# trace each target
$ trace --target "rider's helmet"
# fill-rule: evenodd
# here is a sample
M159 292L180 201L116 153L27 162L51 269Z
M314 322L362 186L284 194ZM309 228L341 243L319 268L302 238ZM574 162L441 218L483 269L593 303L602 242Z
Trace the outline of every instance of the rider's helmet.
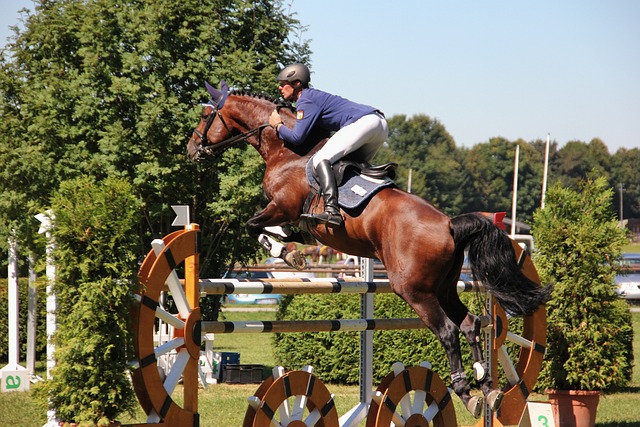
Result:
M299 63L295 63L287 66L279 73L277 80L289 82L300 81L304 88L308 87L310 80L310 73L309 69L306 65Z

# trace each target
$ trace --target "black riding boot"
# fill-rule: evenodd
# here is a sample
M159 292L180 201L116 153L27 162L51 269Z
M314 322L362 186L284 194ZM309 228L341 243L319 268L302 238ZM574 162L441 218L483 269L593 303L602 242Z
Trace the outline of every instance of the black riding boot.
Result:
M342 225L343 221L338 205L338 188L330 161L324 160L317 165L315 170L322 194L323 195L325 212L320 214L304 214L300 216L311 220L323 223L327 223L329 226L338 227Z

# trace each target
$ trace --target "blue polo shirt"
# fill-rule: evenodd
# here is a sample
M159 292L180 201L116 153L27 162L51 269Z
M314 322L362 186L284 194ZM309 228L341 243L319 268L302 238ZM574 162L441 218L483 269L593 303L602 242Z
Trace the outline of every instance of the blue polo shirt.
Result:
M297 119L293 129L281 126L279 130L279 136L286 142L295 145L301 145L315 126L323 128L329 131L336 131L366 115L376 112L374 107L356 103L336 95L312 88L304 88L296 103L296 115Z

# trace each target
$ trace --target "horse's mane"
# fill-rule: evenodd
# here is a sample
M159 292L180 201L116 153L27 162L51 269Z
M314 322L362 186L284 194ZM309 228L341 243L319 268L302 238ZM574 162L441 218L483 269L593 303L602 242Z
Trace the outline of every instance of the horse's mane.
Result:
M321 142L318 146L318 141L326 140L329 136L329 132L320 128L312 130L305 143L298 145L287 145L287 148L298 155L303 157L309 155L309 153L316 151L324 144ZM246 90L233 89L229 94L232 95L251 98L259 100L264 100L275 104L277 107L286 109L295 114L296 110L291 103L281 99L277 99L267 94L261 93L256 93Z
M295 112L295 109L291 103L281 99L277 99L270 95L263 93L256 93L246 90L241 90L235 89L230 92L230 95L234 95L238 96L254 98L256 99L269 101L279 107L287 109L291 111L291 112Z

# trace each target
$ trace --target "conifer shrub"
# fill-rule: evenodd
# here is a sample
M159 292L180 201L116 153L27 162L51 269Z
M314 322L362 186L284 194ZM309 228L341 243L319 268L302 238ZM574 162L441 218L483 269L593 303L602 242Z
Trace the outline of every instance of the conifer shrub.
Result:
M136 402L126 364L131 352L131 339L129 328L131 293L136 282L138 245L139 241L137 230L139 203L130 184L126 180L112 178L96 183L86 177L62 183L52 202L52 210L55 216L53 234L57 247L55 251L57 275L54 287L57 298L57 331L54 338L56 346L56 364L51 377L38 392L40 397L48 400L60 420L85 425L101 425L116 418L121 413L133 409Z
M546 194L546 207L535 213L533 232L537 249L534 258L542 283L552 283L554 287L551 300L547 304L547 352L537 387L541 392L546 388L560 390L610 390L626 385L630 379L633 359L632 346L633 332L628 305L614 293L614 279L623 244L627 243L625 231L618 226L612 207L613 192L604 178L582 180L577 188L564 188L556 184Z

